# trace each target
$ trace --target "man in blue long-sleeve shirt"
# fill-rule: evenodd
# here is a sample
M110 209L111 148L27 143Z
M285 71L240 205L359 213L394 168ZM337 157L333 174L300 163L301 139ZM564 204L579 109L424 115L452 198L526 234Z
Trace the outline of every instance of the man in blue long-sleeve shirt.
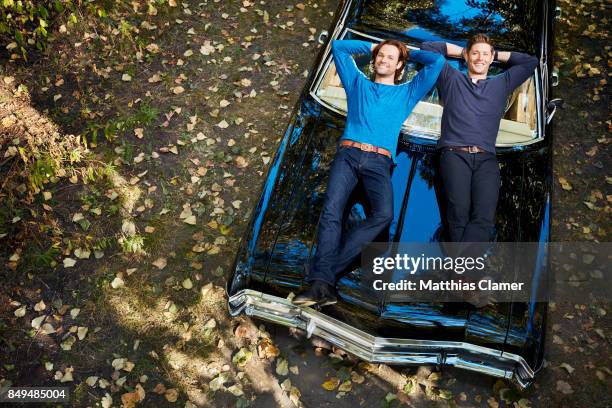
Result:
M346 93L348 110L345 129L339 143L339 148L331 167L325 200L318 228L317 249L307 277L310 288L295 298L292 303L307 306L317 304L321 306L336 303L335 286L338 277L360 253L364 245L370 242L389 225L393 217L393 206L391 176L401 126L417 103L433 86L445 61L441 55L425 51L408 51L404 44L395 40L387 40L379 44L355 40L334 40L332 44L332 51L337 72ZM349 196L361 179L371 208L371 214L366 221L342 234L342 218ZM375 78L372 82L357 68L352 54L372 54ZM410 82L396 85L408 59L426 65Z
M465 49L450 43L438 42L424 42L421 49L437 52L443 56L464 57L468 66L468 75L464 74L445 63L436 84L444 104L441 128L441 136L438 143L440 154L440 173L446 200L446 218L448 229L448 240L455 242L488 242L494 224L500 181L500 176L495 147L496 138L508 96L533 74L538 62L535 57L517 52L496 52L490 39L485 34L477 34L469 40ZM494 59L508 64L509 68L500 75L487 77L488 69Z

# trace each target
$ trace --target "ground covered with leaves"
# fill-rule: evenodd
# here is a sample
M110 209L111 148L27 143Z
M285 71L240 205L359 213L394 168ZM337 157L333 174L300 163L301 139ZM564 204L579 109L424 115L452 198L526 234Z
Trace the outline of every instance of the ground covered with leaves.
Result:
M510 383L453 369L440 372L428 367L400 368L363 363L321 341L307 341L302 334L242 317L232 319L227 312L223 277L229 269L267 168L319 48L315 37L333 21L335 1L214 1L140 1L122 2L106 15L81 13L73 21L57 22L46 51L32 51L26 63L19 56L2 61L1 78L7 86L24 85L36 110L56 124L63 135L79 135L88 149L87 164L100 163L99 172L78 172L44 178L39 189L24 183L11 193L0 189L0 263L2 267L0 301L0 386L63 385L70 387L72 406L241 406L428 406L487 407L609 406L609 303L555 301L551 306L546 365L534 387L520 393ZM607 241L609 237L610 189L612 178L607 172L610 121L606 88L611 50L607 43L608 11L602 1L560 1L565 13L558 22L556 61L562 77L556 96L566 99L566 107L555 116L555 183L553 241ZM0 170L5 175L19 153L12 141L2 143ZM590 269L576 270L577 281L606 279Z

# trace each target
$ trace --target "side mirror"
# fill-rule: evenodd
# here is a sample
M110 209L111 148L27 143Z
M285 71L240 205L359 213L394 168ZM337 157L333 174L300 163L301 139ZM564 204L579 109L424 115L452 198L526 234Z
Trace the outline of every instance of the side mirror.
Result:
M318 43L320 44L324 44L327 39L329 35L328 31L326 30L322 30L318 37Z
M556 112L557 108L563 108L564 103L563 99L557 98L551 100L547 103L546 110L546 125L550 124L551 121L553 117Z
M552 81L551 85L554 87L558 86L559 82L559 74L558 69L554 68L552 74L551 73Z

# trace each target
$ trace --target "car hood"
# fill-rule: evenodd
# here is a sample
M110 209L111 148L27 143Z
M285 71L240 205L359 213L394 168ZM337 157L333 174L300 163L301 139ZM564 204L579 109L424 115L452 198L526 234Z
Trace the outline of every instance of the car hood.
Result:
M266 282L284 295L300 286L303 278L303 267L311 257L311 250L316 238L316 227L323 202L329 168L335 152L335 145L343 130L343 117L324 110L320 116L308 116L303 123L302 136L308 142L300 158L293 158L302 165L294 164L291 172L284 175L283 184L292 185L291 193L283 197L284 212L276 230L274 246L267 265ZM377 332L398 330L401 335L416 338L433 335L464 340L471 337L480 337L479 343L502 343L507 331L508 305L499 305L481 315L465 310L448 310L444 305L414 304L387 298L372 289L367 276L359 268L341 279L338 286L346 307L338 309L339 317L361 329ZM435 168L437 159L434 147L405 142L398 151L397 164L392 173L394 212L389 238L397 242L433 242L441 240L442 225ZM511 184L502 185L499 229L497 235L497 241L517 241L520 237L520 230L514 220L520 217L521 203L517 198L521 194L522 166L517 155L500 156L503 180L513 180ZM352 198L352 208L347 220L347 228L365 218L363 195L357 193Z
M236 276L229 290L230 296L245 287L283 298L303 287L304 267L312 256L331 163L336 152L336 146L344 128L344 117L321 107L307 95L291 121L274 160L245 240L245 255L237 257ZM327 314L374 336L465 341L506 351L510 348L519 353L528 345L536 326L526 329L524 321L533 315L533 308L517 308L511 303L498 303L477 310L455 304L415 303L406 299L390 297L372 288L370 276L358 267L338 281L340 304L325 310ZM439 190L435 175L436 156L433 144L402 139L392 177L394 193L394 218L387 238L399 242L435 242L441 239L442 219L438 197ZM498 155L502 180L497 216L496 241L540 241L545 210L546 178L546 148L532 148L525 150L501 149ZM346 227L366 217L359 194L354 194Z

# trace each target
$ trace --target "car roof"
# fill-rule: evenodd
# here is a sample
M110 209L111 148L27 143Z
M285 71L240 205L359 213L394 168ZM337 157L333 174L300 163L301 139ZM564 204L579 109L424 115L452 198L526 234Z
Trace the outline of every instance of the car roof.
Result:
M424 41L448 41L462 45L474 33L485 33L491 38L498 49L521 51L534 55L538 54L542 30L544 26L542 2L535 0L519 0L500 2L492 0L451 0L445 1L401 0L354 0L347 21L348 26L363 31L384 31L395 34L417 43Z

